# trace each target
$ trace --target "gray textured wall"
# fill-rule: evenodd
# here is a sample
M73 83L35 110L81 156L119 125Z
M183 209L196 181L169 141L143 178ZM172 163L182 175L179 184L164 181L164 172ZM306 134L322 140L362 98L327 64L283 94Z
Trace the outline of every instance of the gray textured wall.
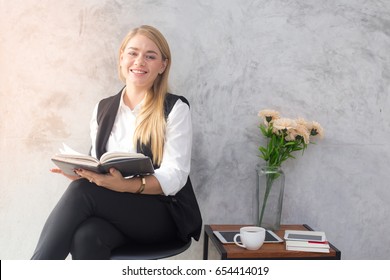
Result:
M257 111L266 108L276 109L289 118L302 117L320 122L325 129L326 138L310 146L303 156L285 163L286 183L282 223L307 223L316 229L325 231L330 240L341 250L343 259L390 259L389 217L390 207L390 147L388 139L390 132L390 2L357 0L313 1L258 0L198 1L194 0L136 1L117 0L61 1L20 0L16 1L0 1L0 214L0 259L26 259L30 257L45 219L67 185L67 180L49 173L51 155L65 142L77 149L88 151L88 123L94 104L103 97L116 93L121 86L116 73L117 51L121 40L128 30L140 24L150 24L159 28L169 40L173 55L171 86L173 93L185 95L191 101L194 130L194 138L192 175L205 223L251 223L252 190L255 186L255 166L259 161L256 147L264 142L257 128L259 122ZM200 241L179 258L201 259L202 245Z

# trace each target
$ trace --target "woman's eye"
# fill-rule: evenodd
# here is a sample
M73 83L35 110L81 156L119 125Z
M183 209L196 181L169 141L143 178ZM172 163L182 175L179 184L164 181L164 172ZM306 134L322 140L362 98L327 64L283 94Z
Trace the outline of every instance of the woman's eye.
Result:
M152 55L147 55L146 58L148 60L152 60L156 59L156 57Z
M129 55L133 57L136 57L137 55L137 53L135 52L129 52Z

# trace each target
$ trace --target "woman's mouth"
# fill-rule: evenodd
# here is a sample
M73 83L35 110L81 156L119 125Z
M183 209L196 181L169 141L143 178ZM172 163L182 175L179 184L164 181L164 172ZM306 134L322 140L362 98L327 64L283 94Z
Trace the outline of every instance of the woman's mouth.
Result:
M135 74L145 74L148 72L143 70L137 69L131 69L130 71Z

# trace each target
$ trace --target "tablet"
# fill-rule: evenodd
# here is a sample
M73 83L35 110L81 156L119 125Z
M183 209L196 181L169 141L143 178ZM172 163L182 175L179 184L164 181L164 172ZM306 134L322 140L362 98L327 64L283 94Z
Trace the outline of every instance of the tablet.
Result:
M237 234L239 234L239 231L213 231L213 232L218 239L224 244L234 243L234 236ZM264 243L280 243L284 241L272 231L270 230L266 230L266 234ZM241 242L240 241L240 238L238 236L237 241Z

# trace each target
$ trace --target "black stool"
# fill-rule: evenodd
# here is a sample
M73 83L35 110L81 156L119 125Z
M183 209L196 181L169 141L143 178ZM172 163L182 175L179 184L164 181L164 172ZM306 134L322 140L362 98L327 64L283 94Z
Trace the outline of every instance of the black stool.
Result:
M189 248L191 244L191 240L186 243L182 241L178 240L177 241L168 243L153 245L147 245L127 244L112 251L111 260L154 260L166 258L179 254L185 251Z

